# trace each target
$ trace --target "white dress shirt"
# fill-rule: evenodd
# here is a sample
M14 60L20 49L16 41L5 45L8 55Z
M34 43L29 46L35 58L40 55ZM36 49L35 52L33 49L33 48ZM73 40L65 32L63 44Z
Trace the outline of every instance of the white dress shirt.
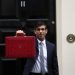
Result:
M41 41L37 39L38 41L38 48L39 52L38 56L36 60L36 64L35 62L33 69L32 70L32 72L37 73L41 73L40 60L40 47L39 49L40 45L39 44ZM48 72L47 67L47 52L46 41L44 40L42 41L43 45L43 51L44 59L44 63L45 71Z

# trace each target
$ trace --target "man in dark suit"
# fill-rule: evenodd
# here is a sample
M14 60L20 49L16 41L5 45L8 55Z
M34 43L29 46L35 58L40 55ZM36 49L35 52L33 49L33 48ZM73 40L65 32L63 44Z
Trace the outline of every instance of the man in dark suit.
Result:
M57 57L55 45L46 40L46 35L48 31L48 29L45 23L43 22L39 22L35 25L34 30L34 31L36 38L36 43L37 41L36 45L37 43L36 49L36 53L37 53L35 57L33 58L27 59L27 60L24 67L23 74L24 75L59 75L58 70L58 66ZM42 46L41 44L42 42Z

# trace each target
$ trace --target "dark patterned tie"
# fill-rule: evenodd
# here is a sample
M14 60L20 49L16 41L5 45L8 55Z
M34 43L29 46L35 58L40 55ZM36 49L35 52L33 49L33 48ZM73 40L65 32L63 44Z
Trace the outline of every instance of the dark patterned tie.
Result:
M43 43L41 41L40 46L40 61L41 73L44 75L45 73L44 61L44 57L43 50Z

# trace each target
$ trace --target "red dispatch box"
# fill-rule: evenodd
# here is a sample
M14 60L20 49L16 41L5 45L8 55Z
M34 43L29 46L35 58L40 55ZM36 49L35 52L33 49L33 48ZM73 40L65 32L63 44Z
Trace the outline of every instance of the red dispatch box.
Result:
M5 48L5 57L8 58L31 58L35 57L36 53L36 47L35 36L15 36L17 37L11 36L7 36L5 39L5 45L6 43Z

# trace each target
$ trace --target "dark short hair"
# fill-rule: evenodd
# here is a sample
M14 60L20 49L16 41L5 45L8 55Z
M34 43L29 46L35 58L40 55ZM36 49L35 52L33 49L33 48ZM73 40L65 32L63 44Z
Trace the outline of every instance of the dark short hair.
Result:
M44 25L47 29L47 24L43 21L39 21L35 23L37 24L34 25L34 29L36 29L38 27Z

